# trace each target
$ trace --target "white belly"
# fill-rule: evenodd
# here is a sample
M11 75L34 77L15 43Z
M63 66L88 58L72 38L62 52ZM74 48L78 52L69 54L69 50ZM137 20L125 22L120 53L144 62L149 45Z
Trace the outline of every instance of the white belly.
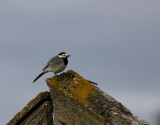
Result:
M46 69L44 70L47 72L51 72L58 73L64 71L64 70L66 67L67 66L63 64L59 64L59 65L53 67L49 67Z

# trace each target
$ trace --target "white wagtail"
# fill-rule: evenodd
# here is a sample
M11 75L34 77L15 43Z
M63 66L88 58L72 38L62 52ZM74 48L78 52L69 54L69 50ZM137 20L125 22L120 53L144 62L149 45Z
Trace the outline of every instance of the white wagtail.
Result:
M38 79L43 75L48 72L54 72L55 76L57 73L63 72L66 67L68 63L68 57L71 55L66 54L68 53L62 52L60 53L56 56L50 59L47 64L44 68L42 73L39 74L33 82L36 82L37 78Z

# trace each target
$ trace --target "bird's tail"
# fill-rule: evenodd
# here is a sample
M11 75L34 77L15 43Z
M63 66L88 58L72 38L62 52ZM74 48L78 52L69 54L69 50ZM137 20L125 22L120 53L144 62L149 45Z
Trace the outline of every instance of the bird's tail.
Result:
M45 74L45 72L43 72L41 73L37 76L33 82L36 82L41 76Z

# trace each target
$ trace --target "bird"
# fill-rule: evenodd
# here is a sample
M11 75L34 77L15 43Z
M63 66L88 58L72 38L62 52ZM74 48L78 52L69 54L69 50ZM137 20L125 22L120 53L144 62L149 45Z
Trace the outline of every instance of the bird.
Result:
M66 52L62 52L60 53L56 56L50 59L47 64L43 69L43 72L38 75L34 80L33 82L36 82L40 77L46 73L50 72L54 72L54 73L56 76L58 72L59 73L65 70L66 67L68 63L68 57L72 56L70 54L69 56Z

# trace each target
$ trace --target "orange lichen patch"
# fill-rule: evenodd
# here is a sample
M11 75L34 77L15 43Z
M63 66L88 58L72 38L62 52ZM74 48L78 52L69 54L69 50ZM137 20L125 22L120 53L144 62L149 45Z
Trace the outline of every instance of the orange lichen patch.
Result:
M35 98L33 99L30 101L29 101L27 105L29 105L35 101L37 99Z
M37 97L38 97L42 94L40 93L37 95L38 96L34 98L30 101L29 101L27 105L29 105L37 100Z
M6 124L7 125L12 125L16 123L20 120L24 118L26 118L26 114L30 114L28 113L32 110L34 110L34 109L38 103L44 100L51 100L50 93L48 92L42 92L40 93L26 105L21 111L17 113L11 121Z
M42 92L38 94L35 98L28 102L28 104L26 106L36 102L36 101L40 101L40 100L45 98L49 98L49 92Z
M77 73L73 71L72 72L71 70L66 73L61 74L60 76L56 76L48 79L46 79L46 81L52 84L56 89L65 93L76 100L85 104L86 105L90 105L89 101L87 100L92 96L94 96L97 91L92 84L82 77ZM60 79L60 81L57 80Z

